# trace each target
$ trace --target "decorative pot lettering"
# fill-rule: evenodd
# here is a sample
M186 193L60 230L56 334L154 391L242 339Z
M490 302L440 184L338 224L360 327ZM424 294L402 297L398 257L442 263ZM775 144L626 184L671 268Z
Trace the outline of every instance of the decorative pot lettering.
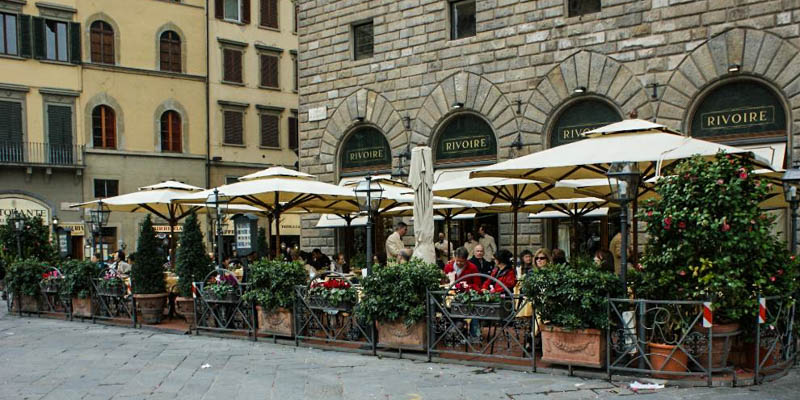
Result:
M588 329L569 331L556 326L545 325L541 331L541 336L543 352L542 360L550 363L563 364L602 368L605 363L605 357L606 345L602 331L597 329Z
M284 336L294 336L293 323L293 317L292 312L284 308L278 308L269 312L264 310L261 306L257 306L259 333L274 334Z
M92 297L86 298L80 298L74 297L71 299L72 309L72 316L91 318L94 313L94 303Z
M329 311L332 310L336 310L344 312L352 310L354 306L354 303L348 301L337 304L333 304L327 299L323 297L319 296L315 296L311 295L313 296L309 296L308 301L309 307L312 309Z
M450 309L450 316L454 318L470 318L488 320L503 320L509 317L513 309L513 303L509 300L504 300L496 303L471 303L451 302Z
M378 346L418 350L424 349L427 342L427 325L423 322L419 322L407 327L401 318L393 322L377 322L378 342Z

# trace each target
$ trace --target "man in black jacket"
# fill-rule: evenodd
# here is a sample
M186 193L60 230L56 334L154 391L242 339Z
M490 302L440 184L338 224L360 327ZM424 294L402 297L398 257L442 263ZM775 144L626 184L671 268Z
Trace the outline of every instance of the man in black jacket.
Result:
M490 275L494 267L494 263L490 260L486 260L484 257L484 247L480 244L476 244L473 251L473 257L469 261L475 265L478 269L478 271L482 274ZM484 278L483 281L488 278Z

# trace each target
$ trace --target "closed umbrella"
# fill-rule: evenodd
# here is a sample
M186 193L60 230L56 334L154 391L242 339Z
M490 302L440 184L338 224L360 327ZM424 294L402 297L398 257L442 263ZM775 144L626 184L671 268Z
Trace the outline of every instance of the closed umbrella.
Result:
M417 147L412 150L411 165L409 175L409 182L414 191L414 213L415 224L414 228L415 238L415 247L413 256L419 258L428 263L435 263L435 251L433 243L434 230L433 213L433 196L432 192L433 182L433 167L431 150L428 146Z

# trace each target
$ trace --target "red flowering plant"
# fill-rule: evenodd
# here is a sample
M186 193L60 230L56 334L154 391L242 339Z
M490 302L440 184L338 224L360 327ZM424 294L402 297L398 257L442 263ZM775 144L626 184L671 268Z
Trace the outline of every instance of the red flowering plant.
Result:
M477 290L470 287L464 280L455 284L453 287L455 294L452 301L458 303L462 303L466 304L473 303L498 303L505 297L505 293L494 293L489 290Z
M358 297L356 289L352 287L350 283L343 279L333 278L323 281L316 281L311 284L309 295L318 299L334 307L349 305L354 305Z
M643 270L634 289L637 296L660 300L714 300L715 324L738 321L749 322L757 309L758 294L791 293L795 282L795 262L789 258L786 244L772 232L774 218L758 207L769 194L770 184L754 175L750 163L744 158L721 153L713 161L696 157L677 164L668 176L659 180L654 188L659 197L644 203L639 218L646 223L649 240L642 260Z
M64 277L60 274L58 270L54 269L49 271L42 273L42 277L40 285L46 292L51 293L57 293L59 289L59 285L62 281Z

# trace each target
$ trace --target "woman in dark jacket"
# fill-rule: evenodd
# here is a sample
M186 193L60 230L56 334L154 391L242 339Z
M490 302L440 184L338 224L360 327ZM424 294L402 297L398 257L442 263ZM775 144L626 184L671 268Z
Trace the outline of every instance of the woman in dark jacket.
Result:
M495 266L491 273L491 276L504 284L504 285L512 294L517 281L516 272L513 263L513 256L509 250L500 250L495 255ZM501 293L505 291L502 285L497 284L497 281L487 279L483 284L482 289L491 291L493 293Z

